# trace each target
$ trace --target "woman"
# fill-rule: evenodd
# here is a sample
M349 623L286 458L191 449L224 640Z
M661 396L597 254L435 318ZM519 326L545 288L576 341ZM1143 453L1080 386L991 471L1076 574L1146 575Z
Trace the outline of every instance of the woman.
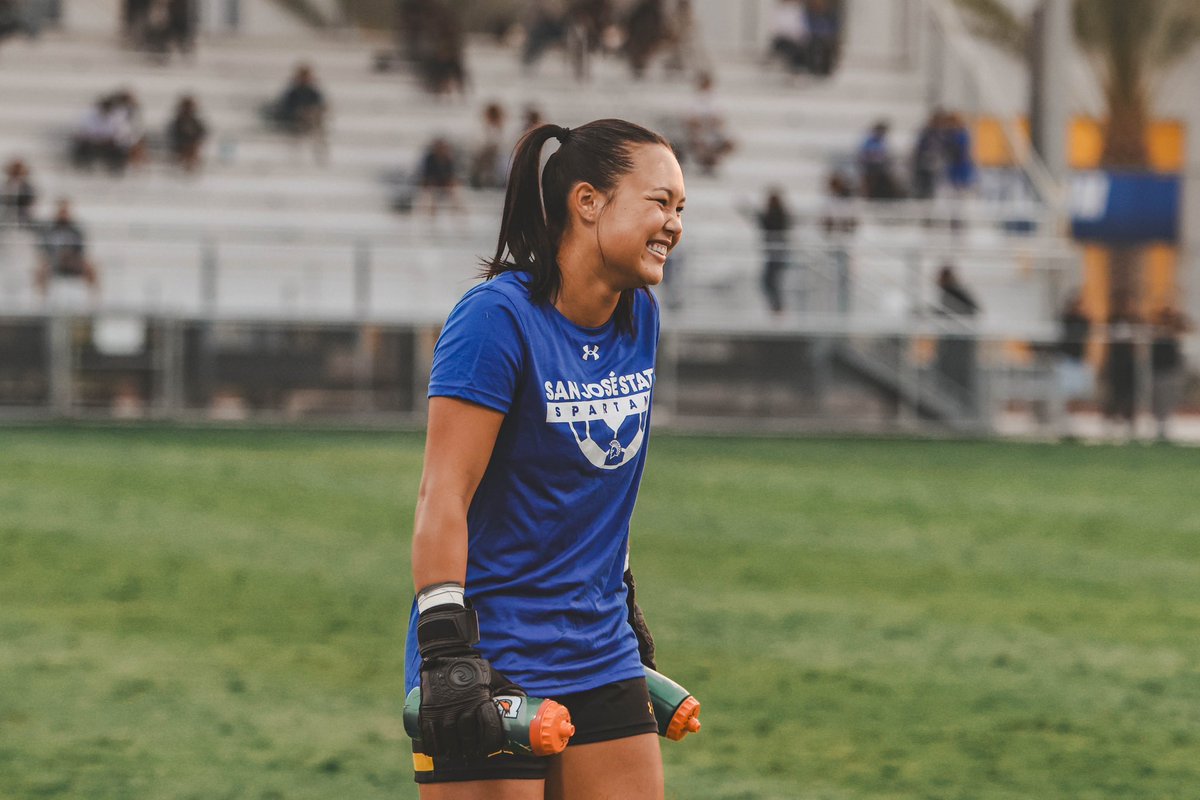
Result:
M653 645L633 601L632 576L627 570L629 522L645 458L658 333L658 308L647 287L660 283L667 255L681 239L684 190L681 170L665 138L621 120L599 120L573 130L544 124L525 134L515 151L496 254L485 269L488 280L468 292L449 316L437 345L431 374L427 446L414 526L413 575L417 592L409 629L406 685L422 687L421 749L413 758L423 800L538 800L550 798L663 798L662 763L642 665L653 663ZM502 753L499 713L489 698L500 690L556 699L569 708L577 732L562 755L540 758ZM550 137L561 142L539 178L539 154Z

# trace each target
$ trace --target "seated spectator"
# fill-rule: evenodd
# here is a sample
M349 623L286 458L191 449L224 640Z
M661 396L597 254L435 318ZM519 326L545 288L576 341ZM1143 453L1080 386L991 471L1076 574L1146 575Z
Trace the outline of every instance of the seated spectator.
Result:
M192 0L151 0L144 14L141 32L141 44L150 52L166 57L174 46L183 54L191 53L194 43L194 24Z
M193 96L184 96L179 100L174 117L169 124L167 130L167 138L172 157L183 170L190 173L196 171L200 164L200 151L208 132L207 127L199 117L197 104Z
M436 217L439 207L448 206L461 213L465 213L459 190L460 185L458 161L453 147L447 139L439 137L432 141L422 159L418 174L418 181L424 205L431 217Z
M83 231L74 220L69 199L60 199L54 219L42 229L38 248L39 261L35 275L35 284L40 294L45 295L53 278L83 279L94 294L98 285L98 277L96 269L86 255L86 238Z
M537 106L531 104L526 106L523 110L522 125L522 135L545 123L543 115L541 111Z
M324 95L318 87L311 67L302 63L296 69L290 82L274 105L267 111L276 123L293 136L312 138L318 160L323 162L327 156L326 124L327 104Z
M0 190L0 226L11 225L26 227L33 224L33 208L36 202L36 191L30 180L28 166L20 159L13 159L6 165L4 182Z
M139 107L136 97L130 91L122 90L99 99L85 115L72 139L71 155L74 165L83 168L90 168L97 162L104 164L111 172L118 173L123 172L127 166L143 162L146 154L146 139L141 123Z
M770 55L779 58L788 69L794 72L805 71L808 67L809 31L806 10L802 0L778 0L772 20Z
M685 147L687 156L697 164L705 175L713 175L721 161L734 150L734 142L725 134L724 117L716 105L712 77L708 74L701 74L697 81L697 94L691 111L685 120L686 134L686 142Z
M508 155L504 133L505 113L503 107L493 102L486 106L483 113L483 127L481 140L472 157L470 172L470 185L474 188L504 188L506 184L507 160Z
M116 104L115 96L100 97L83 117L72 139L71 153L72 161L79 168L91 168L98 160L116 172L124 168L124 153L117 147L115 125L114 108Z
M824 76L831 75L837 56L840 22L833 0L807 0L807 25L810 37L808 47L808 67L813 74Z
M882 121L874 125L870 133L859 148L857 160L862 182L862 195L868 199L875 200L891 200L903 197L903 193L892 172L891 156L887 140L890 124Z

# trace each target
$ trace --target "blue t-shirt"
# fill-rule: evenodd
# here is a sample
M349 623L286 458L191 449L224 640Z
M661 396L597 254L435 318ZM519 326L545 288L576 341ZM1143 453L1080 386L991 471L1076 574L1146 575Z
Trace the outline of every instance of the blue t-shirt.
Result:
M645 459L659 325L657 302L645 292L637 292L633 310L635 336L619 331L614 319L598 329L574 325L550 304L530 300L527 273L507 272L470 290L451 312L435 348L428 395L463 399L505 413L490 461L468 511L468 559L466 592L478 613L481 638L478 649L501 672L536 697L583 691L643 675L634 634L628 623L623 579L630 521ZM413 604L407 646L406 691L419 683L420 658L415 640L416 608Z

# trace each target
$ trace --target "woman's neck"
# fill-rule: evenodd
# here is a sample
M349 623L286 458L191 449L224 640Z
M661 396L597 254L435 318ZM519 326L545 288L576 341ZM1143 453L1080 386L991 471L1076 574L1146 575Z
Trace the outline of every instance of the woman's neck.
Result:
M569 320L578 325L591 328L600 327L607 323L614 313L621 293L602 279L600 272L600 264L593 254L581 254L565 242L558 254L561 282L558 294L554 301L555 308Z

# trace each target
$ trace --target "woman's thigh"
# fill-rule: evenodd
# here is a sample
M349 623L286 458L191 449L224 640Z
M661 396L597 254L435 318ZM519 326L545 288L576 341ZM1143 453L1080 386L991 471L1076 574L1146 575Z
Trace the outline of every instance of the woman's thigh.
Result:
M424 784L419 787L419 796L421 800L544 800L544 782L540 780L491 780L489 781L470 781L435 784Z
M546 781L545 800L661 800L664 796L664 779L658 734L648 733L630 737L569 747L552 761Z

